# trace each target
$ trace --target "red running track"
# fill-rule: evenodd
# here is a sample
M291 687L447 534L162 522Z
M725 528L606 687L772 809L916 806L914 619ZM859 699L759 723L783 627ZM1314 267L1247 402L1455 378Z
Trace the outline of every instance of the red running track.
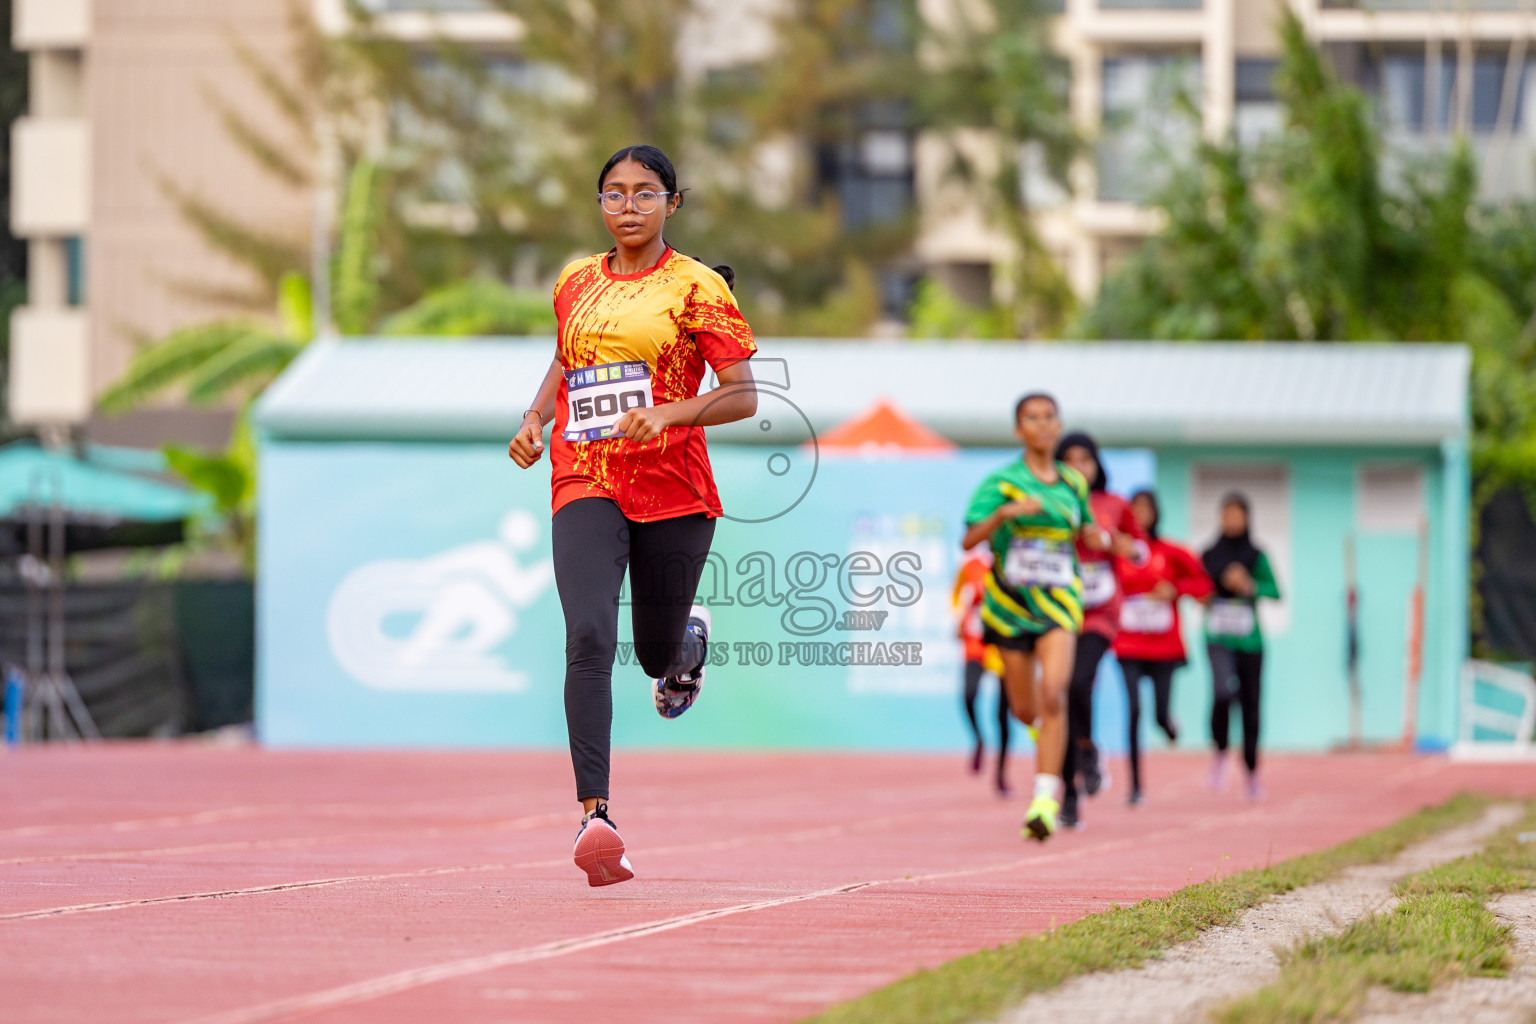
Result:
M1536 766L1454 766L1441 759L1383 755L1270 757L1266 804L1204 790L1204 757L1153 755L1146 803L1127 809L1114 789L1087 805L1087 829L1038 845L1018 839L1022 800L1000 801L954 757L620 753L613 808L638 876L633 882L592 890L569 860L576 822L568 762L560 753L282 752L171 743L25 750L0 757L0 1018L12 1022L408 1022L412 1021L794 1021L917 969L1190 882L1327 847L1465 788L1523 795L1536 793Z

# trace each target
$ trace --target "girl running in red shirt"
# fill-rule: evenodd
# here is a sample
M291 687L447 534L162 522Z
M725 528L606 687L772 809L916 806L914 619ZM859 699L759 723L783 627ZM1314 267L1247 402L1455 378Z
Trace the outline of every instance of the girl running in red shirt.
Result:
M1178 601L1181 596L1204 600L1214 590L1199 557L1187 548L1159 537L1158 530L1160 512L1154 491L1144 489L1131 496L1131 508L1148 537L1148 558L1141 565L1122 564L1122 583L1126 594L1120 610L1120 632L1113 645L1122 668L1128 697L1131 789L1127 802L1135 805L1142 800L1139 731L1141 678L1152 680L1156 720L1171 742L1177 739L1177 728L1170 715L1171 685L1174 672L1187 661L1180 625Z
M612 714L612 674L617 646L619 599L626 568L629 573L635 656L653 681L653 703L661 716L673 719L691 707L702 686L710 625L708 610L692 602L721 508L701 428L753 416L757 397L748 361L757 348L723 275L667 246L662 228L683 202L675 171L665 154L651 146L630 146L614 154L599 173L597 199L615 247L566 266L553 292L558 324L557 353L508 451L523 469L542 457L544 427L551 423L553 567L566 625L565 708L578 797L584 812L573 855L593 887L631 879L634 873L607 810ZM707 366L715 368L721 387L703 396L698 393Z

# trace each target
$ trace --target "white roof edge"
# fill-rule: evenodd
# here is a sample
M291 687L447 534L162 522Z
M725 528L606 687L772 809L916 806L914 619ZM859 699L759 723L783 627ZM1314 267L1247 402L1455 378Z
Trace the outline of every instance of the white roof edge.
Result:
M1094 430L1106 444L1349 444L1432 446L1468 435L1468 387L1471 359L1467 346L1452 343L1128 342L941 342L796 338L760 340L761 380L778 384L766 361L782 357L790 386L779 393L799 407L818 431L827 430L887 396L936 431L962 444L1012 445L1008 410L1019 393L1039 388L1059 394L1069 424ZM314 343L268 390L256 406L256 422L268 436L301 439L485 440L509 434L554 352L553 337L502 339L342 339ZM709 430L720 441L762 440L760 434L728 425Z

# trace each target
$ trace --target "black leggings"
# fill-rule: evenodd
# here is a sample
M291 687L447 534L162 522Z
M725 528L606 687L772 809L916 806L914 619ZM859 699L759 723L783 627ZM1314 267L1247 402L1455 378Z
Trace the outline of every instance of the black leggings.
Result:
M966 660L964 671L964 709L971 729L977 743L981 744L983 740L976 711L981 681L985 668L981 662ZM999 749L998 772L1002 774L1010 739L1010 716L1006 688L999 676L997 715L999 734Z
M1171 740L1176 739L1177 731L1173 724L1170 711L1172 678L1180 662L1120 658L1125 683L1128 703L1128 745L1132 792L1139 792L1141 788L1140 741L1139 733L1141 680L1144 676L1152 681L1154 694L1154 712L1157 723Z
M1083 741L1092 741L1092 704L1094 683L1100 662L1110 646L1109 639L1095 632L1084 632L1077 637L1072 673L1067 694L1068 727L1062 774L1064 790L1062 805L1075 808L1077 803L1076 779L1078 755Z
M1228 748L1229 738L1230 708L1234 702L1239 703L1243 721L1243 749L1245 766L1251 772L1257 769L1260 723L1261 680L1263 657L1262 651L1254 652L1237 651L1217 643L1208 643L1207 648L1212 670L1213 694L1211 733L1216 750L1223 752Z
M629 568L635 658L647 676L658 678L690 672L703 665L707 653L702 642L685 628L714 530L714 521L701 513L644 523L628 520L610 498L582 498L564 505L553 515L552 534L554 573L565 618L566 642L565 710L578 799L608 798L612 715L612 676L617 646L619 605L625 570Z

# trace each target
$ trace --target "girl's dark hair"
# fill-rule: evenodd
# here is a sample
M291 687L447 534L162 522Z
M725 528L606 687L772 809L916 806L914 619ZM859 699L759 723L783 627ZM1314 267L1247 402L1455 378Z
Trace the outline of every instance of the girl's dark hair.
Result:
M678 189L677 176L674 166L666 154L654 146L646 145L633 145L619 149L607 161L600 172L597 189L602 190L607 176L615 166L627 160L633 160L659 176L664 190L677 198L680 206L683 200L683 191Z
M1031 401L1040 400L1048 401L1059 416L1060 408L1056 400L1052 395L1042 392L1033 392L1024 395L1017 402L1015 408L1015 423L1017 424L1022 415L1025 405Z
M627 160L633 160L658 175L665 191L677 198L679 207L683 204L685 189L679 189L675 167L667 155L656 147L648 145L632 145L620 149L607 160L599 174L598 189L602 190L608 174L617 165ZM734 291L735 277L733 268L727 265L718 265L711 268L723 278L730 289ZM697 257L691 257L700 262Z
M1223 495L1219 504L1219 508L1224 508L1230 505L1234 505L1242 509L1246 517L1251 518L1251 506L1247 495L1241 491L1233 490Z
M1157 539L1160 522L1160 505L1155 491L1150 488L1143 488L1136 491L1130 496L1129 501L1133 503L1140 499L1145 500L1151 505L1153 513L1153 521L1147 531L1153 539Z

